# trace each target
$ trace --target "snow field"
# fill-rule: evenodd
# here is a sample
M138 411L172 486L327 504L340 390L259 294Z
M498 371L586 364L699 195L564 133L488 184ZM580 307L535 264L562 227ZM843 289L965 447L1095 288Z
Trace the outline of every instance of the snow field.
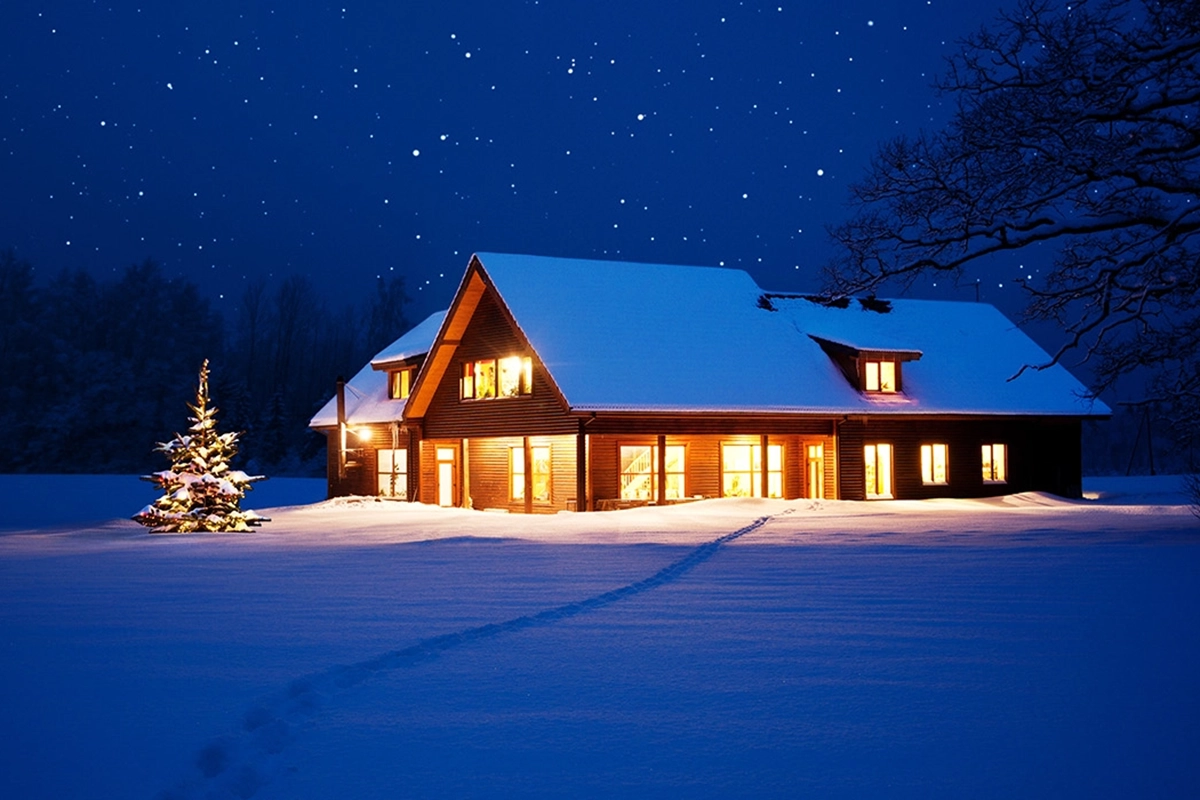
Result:
M1179 505L1146 505L1145 498L1177 500L1171 489L1127 489L1088 503L1067 503L1042 496L906 505L721 501L672 508L533 519L390 503L340 501L268 512L275 521L250 534L155 536L130 523L0 535L0 797L252 797L261 798L488 796L1179 797L1200 793L1200 644L1200 540L1194 519ZM772 519L718 548L709 544L765 515Z

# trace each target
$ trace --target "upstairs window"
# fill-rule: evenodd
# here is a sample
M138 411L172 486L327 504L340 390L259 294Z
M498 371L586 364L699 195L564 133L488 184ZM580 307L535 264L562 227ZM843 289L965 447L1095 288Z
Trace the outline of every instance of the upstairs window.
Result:
M398 370L388 372L388 399L408 399L412 386L413 368Z
M996 443L982 445L982 476L984 484L1001 484L1007 482L1007 449L1005 444Z
M864 375L863 392L894 393L898 391L897 373L898 371L896 362L888 360L865 360L864 365Z
M460 383L461 399L478 400L515 397L532 394L532 357L511 356L498 359L487 359L464 363Z
M926 485L943 485L948 484L947 444L929 444L921 446L922 483Z

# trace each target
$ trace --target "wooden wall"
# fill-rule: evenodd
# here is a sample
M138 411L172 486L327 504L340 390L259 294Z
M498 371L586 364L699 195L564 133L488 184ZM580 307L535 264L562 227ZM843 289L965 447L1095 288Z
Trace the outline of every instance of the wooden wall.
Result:
M760 435L730 434L720 435L701 434L697 435L666 435L666 446L685 446L684 490L687 497L720 498L722 490L721 448L723 444L761 444ZM825 499L837 498L837 483L834 440L832 436L816 433L807 435L784 434L768 435L768 445L783 445L783 489L785 500L804 496L807 484L806 444L821 444L825 447ZM656 445L657 437L637 433L596 435L589 433L589 465L593 501L616 500L620 497L619 476L619 448L623 445ZM825 423L814 427L828 431L831 425Z
M373 445L353 449L348 454L348 464L344 478L339 478L339 463L340 447L339 434L337 428L321 430L326 435L327 471L327 497L359 495L371 496L377 494L377 482L376 473L377 467L375 447L380 446L375 442L382 441L379 437L386 433L391 439L386 426L378 426L378 430L372 427ZM349 445L356 445L355 437L351 434Z
M883 420L877 419L844 421L839 428L838 447L841 464L841 499L865 500L863 445L875 443L890 443L894 449L894 494L897 499L918 499L936 497L977 497L1002 495L1025 491L1044 491L1067 497L1080 497L1082 492L1079 421L1048 418L1014 419L952 420L929 419ZM948 444L949 483L943 485L922 485L920 446L935 443ZM1008 481L1004 484L985 484L982 477L981 446L986 443L1003 443L1008 449Z
M540 363L534 359L531 395L483 400L461 400L459 383L464 363L516 355L531 355L522 345L517 334L489 291L480 301L450 364L437 388L423 422L425 438L436 439L563 434L574 434L578 428L578 420L567 413Z

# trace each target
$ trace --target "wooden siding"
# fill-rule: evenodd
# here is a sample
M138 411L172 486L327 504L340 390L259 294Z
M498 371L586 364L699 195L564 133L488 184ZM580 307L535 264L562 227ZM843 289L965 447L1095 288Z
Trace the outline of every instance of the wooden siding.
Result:
M708 413L685 413L650 415L615 412L596 412L585 419L586 432L590 434L700 435L707 434L745 435L754 436L763 434L774 435L801 434L816 437L820 437L832 434L835 422L833 417L791 417L771 415Z
M469 507L477 509L501 509L512 512L523 512L527 508L524 500L512 500L510 489L510 448L523 446L524 437L471 438L467 444L468 455ZM552 513L572 507L576 498L576 440L573 436L529 436L529 447L549 447L551 458L551 484L549 501L533 501L531 505L533 513Z
M371 496L377 493L376 475L377 463L375 449L370 446L349 449L348 462L344 478L339 478L339 462L340 450L339 431L335 428L323 430L326 435L327 445L327 497L334 497L358 495L363 496ZM386 426L379 426L380 430L372 430L373 436L379 436L386 431ZM355 437L350 433L352 444Z
M423 422L425 436L429 438L462 438L564 434L577 432L578 422L564 408L539 361L534 357L532 394L525 396L480 400L461 400L459 380L464 363L513 355L533 355L525 350L518 335L489 290L480 301L455 353L437 386Z
M723 444L761 444L760 436L743 434L703 435L667 435L666 446L685 446L684 477L684 492L687 497L717 498L722 494L721 448ZM620 446L650 446L656 444L656 437L638 433L619 434L589 435L589 468L594 505L604 501L617 501L620 496ZM825 446L825 474L824 483L826 500L835 498L837 482L835 458L831 457L836 445L832 436L808 435L769 435L768 445L781 445L783 449L783 492L786 500L804 497L806 486L806 445L819 443Z
M344 480L338 476L339 446L339 436L336 428L320 430L326 435L327 473L327 497L352 496L378 496L378 449L392 449L392 436L390 426L386 424L373 424L364 426L355 426L356 430L369 432L369 438L363 442L353 433L349 434L348 464ZM410 499L414 499L412 477L415 466L409 432L401 428L397 448L409 448L409 459L407 468L411 478L407 489Z
M1043 491L1068 497L1081 496L1080 427L1078 420L1026 419L943 420L939 419L884 420L850 420L840 425L838 455L841 465L841 498L865 500L863 445L887 442L894 447L893 492L896 499L918 499L938 497L975 497L994 496L1026 491ZM923 485L921 474L921 444L947 444L949 481L943 485ZM981 446L996 443L1007 445L1007 482L1002 484L983 483L981 463Z

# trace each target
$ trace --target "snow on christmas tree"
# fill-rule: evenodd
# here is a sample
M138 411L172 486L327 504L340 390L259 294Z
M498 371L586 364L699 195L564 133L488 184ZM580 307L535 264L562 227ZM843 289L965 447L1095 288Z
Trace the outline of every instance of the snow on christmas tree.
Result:
M216 427L217 409L209 406L208 363L206 359L200 369L196 401L188 406L193 413L188 435L176 434L171 441L158 443L155 450L164 453L171 462L171 468L141 478L159 485L165 494L143 509L131 519L157 532L228 531L246 531L268 519L251 510L241 511L240 502L251 483L265 478L230 469L230 461L237 452L237 443L240 433L218 433Z

